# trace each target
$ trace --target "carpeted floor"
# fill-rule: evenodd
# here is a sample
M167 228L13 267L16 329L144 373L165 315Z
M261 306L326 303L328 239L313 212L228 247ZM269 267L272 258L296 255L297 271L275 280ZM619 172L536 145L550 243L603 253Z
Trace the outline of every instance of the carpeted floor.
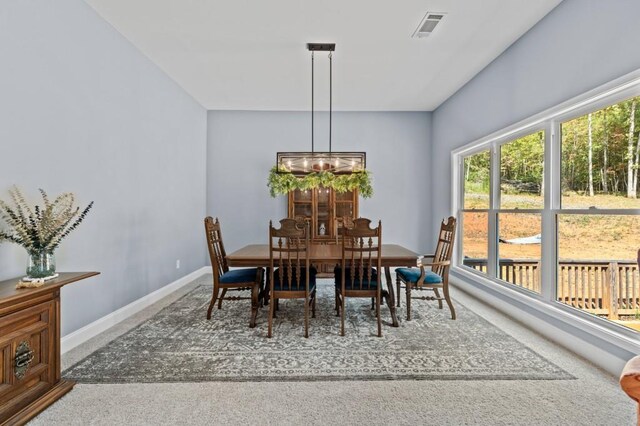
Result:
M34 425L71 424L348 424L356 423L379 424L393 424L580 425L587 423L597 425L626 425L635 423L635 405L619 389L616 378L610 376L569 352L546 340L489 307L454 289L453 294L457 306L461 304L528 348L572 375L576 380L394 380L390 381L236 382L94 384L81 384L33 421ZM148 320L160 311L210 279L204 277L68 353L63 356L63 368L67 368ZM383 333L391 335L391 327L385 327ZM405 312L401 308L400 319Z
M199 286L139 326L101 348L63 373L63 377L83 383L125 383L235 381L389 380L393 379L416 380L565 380L573 377L462 305L457 306L457 320L451 320L447 309L440 310L434 302L415 300L413 304L413 320L397 328L385 327L382 339L376 336L376 318L368 299L348 299L345 337L339 335L339 320L334 311L333 283L329 280L318 280L316 318L310 319L310 338L303 338L303 300L282 300L274 322L274 337L266 339L267 309L261 311L256 329L247 327L249 312L246 301L223 303L223 310L215 310L211 322L204 317L211 295L211 286Z

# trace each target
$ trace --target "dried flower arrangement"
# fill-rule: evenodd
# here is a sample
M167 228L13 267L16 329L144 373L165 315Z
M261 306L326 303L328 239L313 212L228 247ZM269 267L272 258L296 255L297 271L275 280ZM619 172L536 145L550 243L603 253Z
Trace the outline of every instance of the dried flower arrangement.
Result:
M8 230L0 230L0 242L6 240L20 245L25 248L32 258L44 253L52 254L64 238L68 236L82 222L93 205L93 201L81 211L79 207L75 206L75 196L71 193L64 193L60 195L51 202L47 194L43 189L39 189L43 202L43 206L36 205L32 208L26 201L21 191L15 186L8 191L14 206L0 199L0 216L7 225Z

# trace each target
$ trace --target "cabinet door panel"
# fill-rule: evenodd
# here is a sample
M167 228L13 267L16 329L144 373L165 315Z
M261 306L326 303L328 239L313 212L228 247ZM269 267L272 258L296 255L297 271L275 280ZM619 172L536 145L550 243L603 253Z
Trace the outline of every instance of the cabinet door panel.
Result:
M4 420L2 414L10 411L15 412L16 408L25 406L40 396L52 386L55 380L55 366L51 364L54 357L52 341L55 331L55 301L52 300L0 318L0 359L2 370L0 377L0 422ZM24 354L16 361L16 352L20 348Z

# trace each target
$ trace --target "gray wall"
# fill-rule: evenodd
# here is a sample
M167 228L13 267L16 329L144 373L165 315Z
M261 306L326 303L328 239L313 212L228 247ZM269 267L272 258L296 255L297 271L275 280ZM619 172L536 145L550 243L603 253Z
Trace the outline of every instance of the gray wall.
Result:
M207 213L220 218L227 251L231 251L249 243L267 242L267 226L270 219L276 222L287 215L286 195L271 199L266 184L269 170L275 163L276 151L310 151L310 112L278 112L210 111L208 117L208 140ZM374 197L360 202L360 215L383 222L383 242L398 243L415 250L423 251L433 246L427 224L431 223L429 181L431 113L415 112L340 112L333 115L333 151L367 151L367 167L373 174ZM316 118L316 151L328 151L328 113L317 113Z
M58 269L62 271L98 270L102 276L65 287L62 296L62 333L66 334L131 302L205 265L206 253L201 220L205 212L206 152L206 111L81 0L29 1L0 2L0 198L8 198L7 190L13 183L21 187L32 201L37 201L37 188L42 187L52 195L68 191L75 193L82 204L95 200L95 207L82 225L64 241L57 253ZM22 248L3 242L0 246L0 280L24 274L26 254ZM182 267L176 270L176 259L181 259Z
M433 197L439 201L432 211L434 217L445 216L450 212L452 187L440 183L449 181L451 174L450 154L452 150L544 110L632 71L640 68L640 33L637 28L637 18L640 14L640 0L564 0L542 20L433 113L433 150L432 167Z

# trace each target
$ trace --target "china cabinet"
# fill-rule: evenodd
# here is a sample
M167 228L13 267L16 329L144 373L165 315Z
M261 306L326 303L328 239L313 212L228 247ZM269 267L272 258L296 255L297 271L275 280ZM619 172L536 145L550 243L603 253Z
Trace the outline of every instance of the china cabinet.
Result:
M315 243L336 244L339 240L341 233L342 221L344 217L353 218L358 218L358 195L357 190L338 193L330 188L319 187L315 189L304 191L296 190L289 193L288 202L288 214L290 218L303 217L310 222L311 240Z

